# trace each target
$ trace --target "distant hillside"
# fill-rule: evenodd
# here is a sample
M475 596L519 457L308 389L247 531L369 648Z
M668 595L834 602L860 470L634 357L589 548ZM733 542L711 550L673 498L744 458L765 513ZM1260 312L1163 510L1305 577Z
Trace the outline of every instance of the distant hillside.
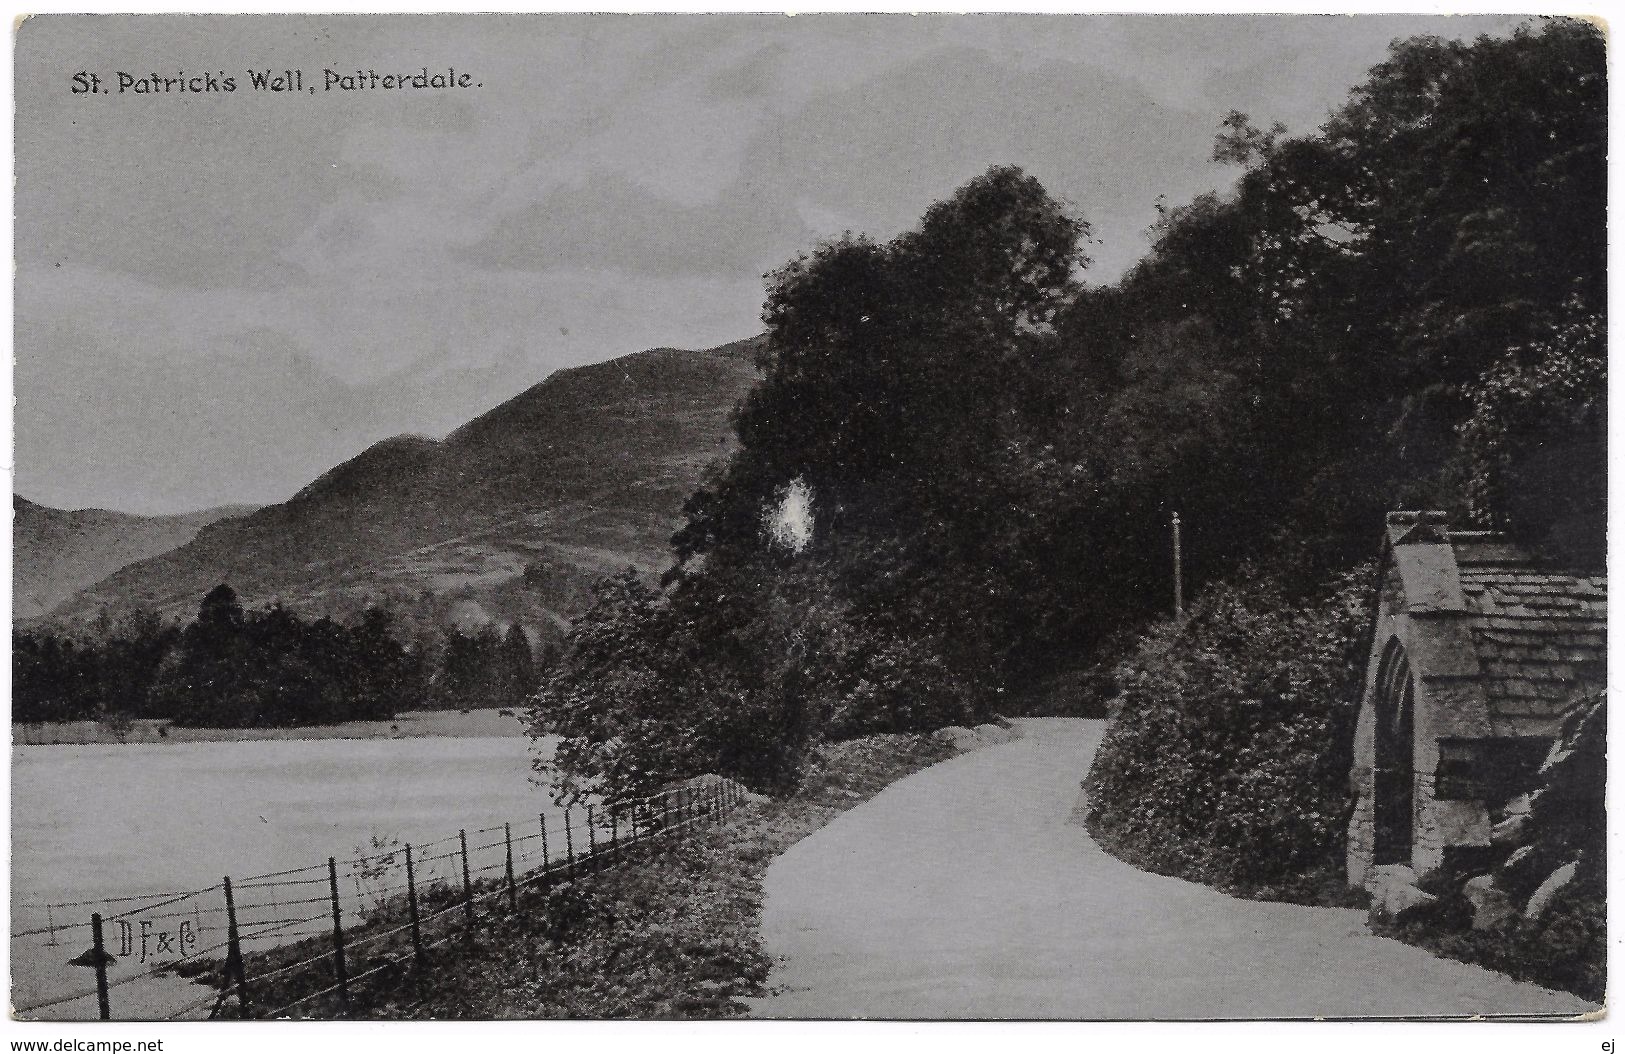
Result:
M26 620L46 615L66 598L128 564L174 549L192 540L201 528L220 520L253 512L254 505L228 506L179 515L145 516L100 509L64 510L41 505L14 494L13 557L13 620Z
M519 621L543 636L555 636L582 605L593 578L630 564L653 572L662 567L685 499L732 441L729 412L756 381L752 340L703 351L657 349L557 373L439 440L407 436L382 441L313 481L288 501L202 530L186 545L122 569L62 606L64 616L85 616L104 606L148 605L170 614L190 614L204 591L226 580L250 603L277 598L295 609L345 616L374 601L388 601L418 622Z

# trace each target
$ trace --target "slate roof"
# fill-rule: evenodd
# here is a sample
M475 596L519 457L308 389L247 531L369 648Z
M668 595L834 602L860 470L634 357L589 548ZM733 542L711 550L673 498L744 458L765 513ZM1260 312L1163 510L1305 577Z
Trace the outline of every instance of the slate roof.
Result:
M1470 612L1469 629L1479 661L1494 726L1498 734L1519 734L1537 730L1568 710L1579 691L1601 685L1605 680L1607 595L1606 578L1555 569L1495 535L1478 532L1451 532L1447 535L1455 554L1462 593Z

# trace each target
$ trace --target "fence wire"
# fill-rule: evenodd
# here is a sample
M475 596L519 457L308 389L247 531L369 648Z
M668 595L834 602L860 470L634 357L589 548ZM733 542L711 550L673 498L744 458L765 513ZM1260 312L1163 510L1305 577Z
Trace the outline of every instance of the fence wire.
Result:
M59 946L64 936L93 945L73 963L93 967L97 983L13 1008L18 1016L94 998L101 1018L112 1018L113 993L144 979L193 975L209 994L198 998L192 985L172 997L180 1004L157 1010L166 1020L194 1014L213 1003L208 1016L281 1016L332 995L343 1012L349 989L394 967L424 965L426 953L451 942L482 917L490 918L516 902L519 892L615 865L626 847L684 835L709 822L719 822L746 798L743 786L729 779L701 777L654 794L563 813L468 830L417 845L398 845L350 857L255 875L202 888L18 907L43 915L43 924L13 930L12 941L46 937L38 946ZM267 1013L254 1005L252 993L276 981L280 990L301 975L310 975L314 989ZM278 962L279 948L298 948L324 936L328 947L290 962ZM374 947L379 958L363 962L356 953Z

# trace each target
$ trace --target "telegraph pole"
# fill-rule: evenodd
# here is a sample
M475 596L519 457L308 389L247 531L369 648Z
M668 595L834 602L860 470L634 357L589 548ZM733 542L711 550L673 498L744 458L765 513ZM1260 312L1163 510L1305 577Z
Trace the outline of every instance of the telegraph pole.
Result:
M1181 540L1181 525L1178 511L1173 511L1172 516L1172 538L1174 573L1174 608L1176 618L1181 617L1183 613L1183 594Z

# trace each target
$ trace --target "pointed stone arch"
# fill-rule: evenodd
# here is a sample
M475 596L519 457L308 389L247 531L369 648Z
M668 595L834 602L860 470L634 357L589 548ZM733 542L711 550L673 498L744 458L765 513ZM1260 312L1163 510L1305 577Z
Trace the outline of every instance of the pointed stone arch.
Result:
M1374 864L1410 864L1414 838L1415 810L1415 681L1403 643L1395 636L1386 646L1378 674L1375 696L1375 762L1373 770L1374 823Z

